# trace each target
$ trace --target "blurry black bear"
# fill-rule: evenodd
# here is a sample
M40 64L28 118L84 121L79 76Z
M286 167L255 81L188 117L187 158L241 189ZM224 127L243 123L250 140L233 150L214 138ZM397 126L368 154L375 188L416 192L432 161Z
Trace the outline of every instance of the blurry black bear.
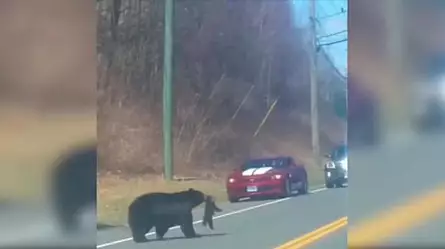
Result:
M347 108L348 115L347 120L347 134L348 146L353 147L373 146L379 144L381 137L379 125L379 113L377 103L375 96L361 85L357 78L351 76L348 80L348 88L347 97L348 101Z
M96 196L97 156L97 149L95 144L92 146L82 146L71 151L66 155L62 156L52 173L52 185L53 203L55 207L57 218L60 225L64 232L73 232L79 230L79 212L90 206L96 207ZM95 220L93 225L96 226Z
M206 201L206 211L203 219L213 227L213 222L212 218L215 211L221 211L214 202L213 198L207 197L200 191L191 188L187 190L175 193L150 193L139 196L130 204L128 211L128 223L131 229L132 235L134 242L139 243L148 241L145 236L154 226L157 239L162 240L167 231L174 226L179 225L185 237L188 238L198 237L193 226L193 220L192 209Z

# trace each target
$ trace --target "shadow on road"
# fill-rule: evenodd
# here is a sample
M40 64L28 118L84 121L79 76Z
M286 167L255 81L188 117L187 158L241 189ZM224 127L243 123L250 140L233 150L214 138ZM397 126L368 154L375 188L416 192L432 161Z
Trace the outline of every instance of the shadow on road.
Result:
M251 202L257 202L268 201L272 201L282 199L286 197L272 196L254 196L256 197L251 197L241 198L238 202L238 203ZM292 198L296 197L300 197L300 198L311 194L313 193L309 192L306 194L300 194L298 193L292 194L289 196L288 197Z
M102 223L98 223L97 226L97 230L105 230L117 227L117 226L110 225Z
M183 236L177 236L173 237L169 237L162 239L164 240L159 240L155 238L151 239L147 239L149 240L145 243L152 242L161 242L166 241L183 240L188 240L191 238L187 238ZM198 239L206 237L215 237L228 235L225 233L214 233L212 234L199 234L198 237L192 238L190 239Z

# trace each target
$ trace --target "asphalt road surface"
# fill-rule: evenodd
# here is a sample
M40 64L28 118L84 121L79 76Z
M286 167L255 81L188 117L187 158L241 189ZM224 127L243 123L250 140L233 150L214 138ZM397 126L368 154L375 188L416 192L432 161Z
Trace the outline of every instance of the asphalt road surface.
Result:
M320 189L309 195L280 200L256 202L251 201L242 203L221 205L225 212L221 217L215 220L215 231L210 231L199 224L195 224L196 230L204 237L193 239L184 239L178 229L169 230L165 241L157 241L150 235L150 242L142 244L134 244L129 237L129 230L125 227L99 231L97 235L98 248L122 249L151 248L179 248L183 249L200 248L273 248L277 249L294 248L347 248L349 242L349 248L364 246L400 246L410 248L445 247L445 188L445 167L443 153L445 156L445 135L435 135L426 137L410 137L377 147L351 149L349 157L350 171L349 188L328 190ZM194 217L198 220L202 215L199 209ZM348 215L347 226L345 219Z
M195 225L197 232L204 236L193 239L184 239L178 229L172 229L167 233L165 241L155 241L153 235L149 235L150 243L136 244L129 239L129 229L125 227L97 231L97 247L113 249L159 248L180 249L203 248L253 248L257 249L286 248L344 248L365 245L395 245L407 248L444 247L445 241L445 173L445 135L435 136L403 140L398 143L374 148L351 149L349 157L350 171L350 182L348 188L326 190L321 188L308 195L276 200L250 201L233 204L219 204L224 210L215 221L215 230L211 231L200 224ZM22 206L2 207L0 214L0 246L23 244L38 246L50 242L76 244L79 240L91 241L92 232L77 237L61 238L54 226L54 222L46 209ZM196 210L194 219L199 220L202 216L201 210ZM348 226L345 222L344 216L348 216Z
M56 246L56 248L64 246L73 246L74 248L87 247L91 247L95 241L95 227L88 226L91 222L95 220L96 212L93 208L82 213L83 221L81 224L83 229L78 233L69 235L60 232L51 209L47 203L18 203L13 202L0 205L0 248L29 246L30 248Z
M349 155L350 171L350 181L348 195L348 242L351 247L370 246L401 246L407 248L445 247L445 165L444 161L445 149L445 134L436 134L421 137L415 136L400 140L379 148L372 148L365 150L351 150Z
M268 249L275 248L301 235L309 233L346 215L346 204L347 192L346 188L331 190L321 189L314 190L311 194L283 199L263 201L248 201L231 204L219 205L224 211L220 218L214 220L216 230L212 231L199 224L194 225L196 230L203 237L191 239L185 239L179 229L172 229L167 233L164 241L156 241L153 235L149 235L150 242L139 244L135 244L130 238L129 228L124 227L98 231L97 236L98 248L121 249L146 248L148 246L152 248L186 249L205 248L225 249L230 248L237 248ZM334 239L338 248L346 248L346 239L344 235ZM202 217L202 210L197 210L194 216L197 221ZM311 237L305 240L310 241Z

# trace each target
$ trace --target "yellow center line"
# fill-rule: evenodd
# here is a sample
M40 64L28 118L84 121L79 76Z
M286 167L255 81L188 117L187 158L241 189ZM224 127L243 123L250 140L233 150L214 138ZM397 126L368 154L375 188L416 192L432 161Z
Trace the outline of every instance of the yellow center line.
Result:
M412 228L420 225L424 222L433 218L441 212L441 211L445 213L445 186L413 199L412 199L406 203L395 207L379 215L375 218L371 219L352 227L349 227L348 238L348 246L358 248L362 247L375 246L379 243L381 243L392 236L400 234Z
M276 249L294 249L303 248L303 247L308 245L337 230L347 225L347 217L343 217L335 221L317 229L302 236L288 242L282 245L275 248Z

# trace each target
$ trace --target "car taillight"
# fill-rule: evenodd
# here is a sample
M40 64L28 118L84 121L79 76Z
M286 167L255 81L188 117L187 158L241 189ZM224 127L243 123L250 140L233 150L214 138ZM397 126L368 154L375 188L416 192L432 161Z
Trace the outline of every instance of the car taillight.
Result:
M284 177L282 176L284 175L278 174L274 174L276 175L272 175L272 179L278 180Z
M233 178L229 178L228 181L230 183L234 183L235 181L235 179Z

